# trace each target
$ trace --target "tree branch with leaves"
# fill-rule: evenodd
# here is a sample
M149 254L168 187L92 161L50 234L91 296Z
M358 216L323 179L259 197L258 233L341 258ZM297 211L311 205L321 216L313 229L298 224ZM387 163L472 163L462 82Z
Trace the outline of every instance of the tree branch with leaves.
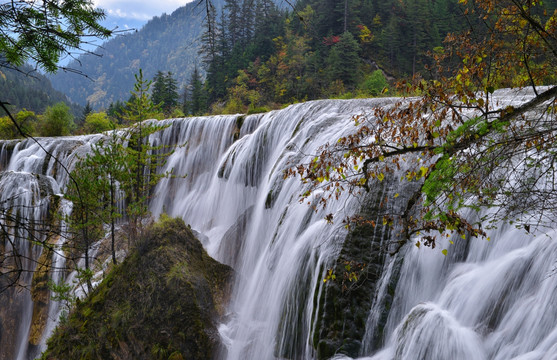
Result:
M346 190L357 195L371 190L387 176L396 174L403 182L417 183L416 191L408 197L401 213L386 213L384 219L400 229L395 252L411 238L417 237L416 245L425 244L434 247L437 239L455 232L463 236L486 236L484 229L501 221L514 222L528 230L533 226L544 226L556 221L557 204L554 186L557 179L554 171L557 149L557 125L555 109L557 86L544 86L555 81L557 57L554 51L557 12L543 7L539 0L473 1L460 0L471 28L461 34L448 34L442 48L437 48L431 53L434 63L429 69L428 79L418 78L399 84L399 91L420 96L412 98L395 100L393 106L373 109L370 115L361 115L354 118L356 129L354 133L324 147L310 162L290 169L286 175L298 175L309 184L308 196L318 189L326 190L320 201L323 205ZM504 104L494 91L502 87L530 88L530 100ZM482 214L483 209L493 209L478 221L473 214Z

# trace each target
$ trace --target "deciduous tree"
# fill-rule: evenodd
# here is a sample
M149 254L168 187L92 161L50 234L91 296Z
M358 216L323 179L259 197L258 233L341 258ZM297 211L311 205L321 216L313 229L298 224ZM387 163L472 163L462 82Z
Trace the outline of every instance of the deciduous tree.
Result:
M75 128L75 124L73 120L73 116L68 106L64 103L60 102L46 109L42 122L40 132L42 136L63 136L70 135Z
M435 65L431 67L432 80L415 79L414 83L400 84L400 88L421 97L399 100L393 107L373 109L369 115L355 117L356 132L327 146L308 164L291 169L312 186L306 197L320 187L326 191L320 202L325 203L345 191L356 192L373 189L374 183L381 183L386 177L403 176L401 181L414 183L415 192L405 198L400 212L385 212L383 221L400 229L397 250L411 238L416 237L416 245L426 244L434 247L439 237L455 232L463 236L485 236L484 228L499 221L513 222L529 230L538 225L548 225L556 220L557 200L554 189L557 178L555 170L557 149L556 86L539 87L554 83L557 63L557 11L545 8L540 0L461 0L463 12L474 26L461 34L448 34L443 48L438 48L433 55ZM501 87L529 87L532 97L516 104L502 106L495 101L495 90ZM494 209L478 222L468 215L468 210L480 211L487 208ZM391 203L399 194L391 194Z

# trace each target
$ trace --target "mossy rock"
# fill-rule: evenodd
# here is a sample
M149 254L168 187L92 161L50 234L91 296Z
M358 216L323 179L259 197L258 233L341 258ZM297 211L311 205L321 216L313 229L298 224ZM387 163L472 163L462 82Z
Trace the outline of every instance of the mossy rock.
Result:
M312 342L319 359L328 359L339 354L355 357L359 356L365 340L371 343L373 348L382 342L382 333L388 316L392 301L391 293L386 295L381 304L382 310L379 321L370 339L364 339L366 332L366 324L374 298L371 294L375 294L383 272L383 268L389 254L389 249L386 245L393 241L392 227L382 224L382 218L384 210L383 200L388 194L388 189L379 187L367 195L359 214L362 218L371 221L354 227L348 235L338 256L332 265L332 270L337 278L323 284L323 293L319 298L317 309L313 315L316 319ZM398 263L389 280L389 288L396 286L400 265ZM350 272L354 272L355 277L350 277Z
M220 345L216 324L223 315L228 298L233 272L231 268L212 259L182 220L162 216L160 221L152 226L129 257L114 269L96 289L83 301L79 302L65 323L59 326L48 342L48 347L41 359L211 359Z

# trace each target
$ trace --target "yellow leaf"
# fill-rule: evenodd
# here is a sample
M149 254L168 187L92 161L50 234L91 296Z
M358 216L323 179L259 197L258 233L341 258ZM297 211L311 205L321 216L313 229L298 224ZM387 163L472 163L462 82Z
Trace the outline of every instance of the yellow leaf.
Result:
M399 193L396 193L394 196L394 198L397 198L399 195Z
M384 174L383 173L379 173L377 176L377 177L379 181L383 181L384 177Z
M421 173L421 177L425 177L426 174L428 170L429 169L423 166L421 168L420 166Z
M442 252L442 254L446 256L448 252L447 249L443 249Z

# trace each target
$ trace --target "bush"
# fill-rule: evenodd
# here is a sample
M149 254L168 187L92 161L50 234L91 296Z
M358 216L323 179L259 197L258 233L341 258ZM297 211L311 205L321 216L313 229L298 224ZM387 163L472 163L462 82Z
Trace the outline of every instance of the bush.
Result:
M73 116L70 111L69 107L64 102L60 102L52 106L47 107L44 115L42 121L40 134L43 136L63 136L70 135L75 128L75 124L73 120Z
M85 133L91 134L92 133L100 133L114 128L114 124L110 120L105 112L101 112L97 113L91 113L87 115L83 128Z
M369 95L376 96L381 95L386 87L388 90L388 83L381 70L377 70L365 77L364 81L360 85L360 90Z
M34 127L37 120L37 117L34 112L28 111L24 109L15 115L15 118L17 122L19 127L25 134L30 135L34 134ZM21 138L22 136L12 121L9 117L5 116L6 117L0 117L0 139L10 139Z

